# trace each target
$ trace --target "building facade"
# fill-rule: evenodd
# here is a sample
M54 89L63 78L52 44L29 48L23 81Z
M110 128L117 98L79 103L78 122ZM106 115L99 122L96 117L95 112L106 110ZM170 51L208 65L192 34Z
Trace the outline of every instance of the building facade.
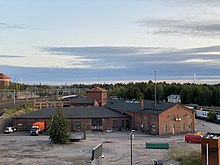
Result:
M63 109L65 117L66 117L69 122L71 131L103 131L107 129L107 128L111 128L116 130L129 129L130 121L130 116L126 114L122 114L119 112L114 111L103 107L64 107ZM51 122L52 116L58 109L59 108L53 107L49 107L19 116L14 117L13 122L13 126L17 128L20 131L28 131L30 130L33 123L41 121L41 122L45 122L47 128L49 127Z
M11 81L11 79L2 73L0 73L0 89L2 89L9 86Z
M157 103L155 108L155 105L153 101L144 100L144 102L142 101L136 102L132 102L120 101L119 100L111 102L105 106L109 107L111 109L117 110L121 112L129 114L131 117L131 128L134 129L139 130L145 133L158 135L173 134L193 132L195 129L195 111L191 109L189 109L184 106L180 104L169 103L165 102Z
M107 103L108 99L108 94L107 96L108 91L104 89L97 86L95 86L95 87L87 91L86 92L86 98L89 99L96 99L99 104L99 106L103 106Z
M168 98L168 102L175 103L181 103L181 99L180 95L171 95L166 98Z

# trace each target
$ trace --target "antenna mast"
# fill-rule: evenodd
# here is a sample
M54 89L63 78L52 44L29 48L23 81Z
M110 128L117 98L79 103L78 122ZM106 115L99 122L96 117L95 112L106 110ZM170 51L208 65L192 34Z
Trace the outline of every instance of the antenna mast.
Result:
M154 71L155 76L154 74L155 77L154 88L154 93L155 91L154 95L155 101L154 106L156 110L157 102L157 98L156 93L157 95L156 86L156 71Z
M193 84L197 83L196 82L196 74L193 74Z

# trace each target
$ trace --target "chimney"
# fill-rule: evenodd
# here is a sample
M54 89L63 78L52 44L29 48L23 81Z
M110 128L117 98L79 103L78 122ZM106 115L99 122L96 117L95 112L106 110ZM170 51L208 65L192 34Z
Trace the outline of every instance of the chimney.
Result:
M144 110L144 100L140 100L140 104L141 110Z

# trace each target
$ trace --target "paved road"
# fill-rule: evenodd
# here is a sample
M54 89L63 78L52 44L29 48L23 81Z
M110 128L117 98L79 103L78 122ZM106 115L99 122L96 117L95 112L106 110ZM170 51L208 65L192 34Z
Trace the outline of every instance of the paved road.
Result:
M216 133L220 133L220 124L217 124L209 122L203 120L197 119L196 129L197 131L201 131L205 133L210 132Z

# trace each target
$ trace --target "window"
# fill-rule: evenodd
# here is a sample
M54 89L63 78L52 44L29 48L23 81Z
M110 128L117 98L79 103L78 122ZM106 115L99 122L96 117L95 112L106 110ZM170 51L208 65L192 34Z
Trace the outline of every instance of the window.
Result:
M192 130L192 123L188 124L188 129L191 130Z
M113 120L112 122L112 126L113 128L117 128L118 126L118 121L117 120Z
M193 117L191 115L187 115L187 119L191 119Z
M185 119L185 115L183 115L182 117L181 115L181 120L184 120Z
M125 126L125 120L122 120L122 128L126 127Z
M170 132L174 134L175 132L175 124L170 124Z
M96 119L92 119L92 126L102 126L102 118L98 118Z
M180 128L181 131L184 131L185 129L185 124L183 123L181 123Z
M147 121L147 116L144 116L144 120Z
M154 122L156 121L156 117L155 116L151 116L151 121Z
M170 119L173 120L175 120L176 116L175 115L171 115Z
M167 126L168 125L164 124L162 126L162 133L166 133L167 131Z
M72 123L72 131L80 131L81 129L81 121L76 121Z

